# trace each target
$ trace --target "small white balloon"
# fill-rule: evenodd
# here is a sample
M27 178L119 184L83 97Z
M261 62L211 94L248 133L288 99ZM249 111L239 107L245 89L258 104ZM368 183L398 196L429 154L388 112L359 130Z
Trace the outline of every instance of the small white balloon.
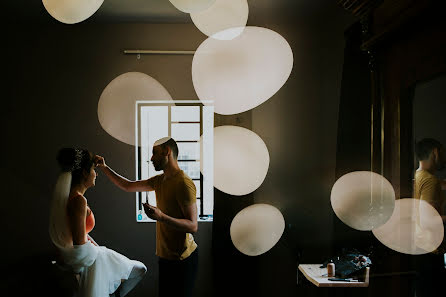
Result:
M179 10L187 13L191 13L198 12L204 10L208 8L214 4L216 0L168 0Z
M135 145L135 105L136 101L147 100L172 100L172 98L165 88L155 79L146 74L138 72L129 72L120 75L111 81L102 92L98 104L98 118L101 125L105 131L118 140L131 145Z
M334 211L338 218L347 225L355 229L363 231L371 230L380 226L387 222L392 215L395 204L395 193L393 188L389 181L380 175L376 173L368 171L355 171L347 174L339 178L333 186L331 193L331 204Z
M235 247L241 252L249 256L256 256L264 253L270 250L280 239L283 233L285 226L285 221L281 212L273 206L266 204L254 204L243 209L233 218L230 228L230 233L231 239Z
M213 38L225 40L229 40L234 38L242 33L247 22L249 11L247 0L217 0L214 4L207 9L202 11L190 14L192 20L198 29L206 35Z
M263 182L268 171L270 158L267 147L261 138L255 133L248 129L236 126L220 126L214 128L214 187L221 191L231 195L239 196L248 194L256 190Z
M434 207L424 200L416 199L407 198L396 200L395 207L393 214L387 223L371 231L379 241L389 248L398 252L407 254L416 255L429 253L435 250L442 242L444 235L444 227L441 217Z
M287 41L280 34L265 28L247 26L241 35L231 40L219 40L212 38L206 39L197 49L192 62L192 78L194 87L199 99L205 104L204 100L212 100L216 113L226 115L240 113L252 109L266 101L278 91L288 79L293 66L293 54Z
M42 0L43 5L50 15L57 20L63 23L69 24L73 24L81 22L87 19L95 13L101 6L104 0Z

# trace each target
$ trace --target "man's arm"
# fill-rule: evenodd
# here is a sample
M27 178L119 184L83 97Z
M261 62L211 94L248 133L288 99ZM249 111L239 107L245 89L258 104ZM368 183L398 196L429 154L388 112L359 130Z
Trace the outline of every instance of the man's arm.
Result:
M446 190L446 180L444 179L440 181L441 185L441 189L444 190Z
M184 219L174 218L163 213L158 207L152 206L147 203L143 204L146 215L152 219L153 219L166 224L172 227L177 230L189 233L193 233L197 232L198 228L197 215L197 207L195 202L187 206L181 205L181 207L184 217Z
M133 181L129 180L126 178L118 174L105 164L105 161L103 157L96 155L95 158L95 162L96 166L100 168L105 175L118 187L122 190L129 192L133 192L154 191L153 187L148 184L147 180Z

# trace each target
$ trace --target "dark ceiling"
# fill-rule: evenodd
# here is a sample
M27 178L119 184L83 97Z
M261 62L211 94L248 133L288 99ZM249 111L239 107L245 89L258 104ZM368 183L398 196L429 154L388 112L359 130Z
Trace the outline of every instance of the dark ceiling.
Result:
M163 23L187 23L191 22L189 14L181 12L173 6L169 0L104 0L104 2L97 12L86 21L89 22L117 23L124 22ZM248 22L250 24L288 20L299 18L307 19L320 16L338 10L344 10L336 4L336 0L248 0L249 10L250 10ZM54 21L44 8L41 0L15 0L4 3L8 12L2 21L10 22L52 22Z

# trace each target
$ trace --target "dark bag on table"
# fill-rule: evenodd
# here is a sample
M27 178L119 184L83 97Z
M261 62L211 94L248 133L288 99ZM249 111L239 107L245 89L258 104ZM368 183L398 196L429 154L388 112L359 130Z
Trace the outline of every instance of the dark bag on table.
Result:
M327 260L323 263L321 268L326 267L328 263L335 263L335 276L337 277L344 278L359 277L363 276L365 272L365 268L370 266L372 263L369 257L362 254L356 250L343 250L341 255L333 257Z

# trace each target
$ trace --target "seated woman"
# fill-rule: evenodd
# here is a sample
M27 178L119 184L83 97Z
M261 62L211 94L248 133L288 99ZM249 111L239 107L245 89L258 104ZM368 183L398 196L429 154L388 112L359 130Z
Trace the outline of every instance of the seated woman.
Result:
M93 228L95 224L95 219L84 195L87 189L95 185L96 174L95 169L94 157L88 150L65 148L59 151L57 159L62 171L57 181L51 206L50 217L50 237L60 252L63 264L68 266L75 272L80 274L80 297L107 297L111 294L118 296L125 296L143 277L148 269L142 262L131 260L118 253L103 246L99 246L88 234Z

